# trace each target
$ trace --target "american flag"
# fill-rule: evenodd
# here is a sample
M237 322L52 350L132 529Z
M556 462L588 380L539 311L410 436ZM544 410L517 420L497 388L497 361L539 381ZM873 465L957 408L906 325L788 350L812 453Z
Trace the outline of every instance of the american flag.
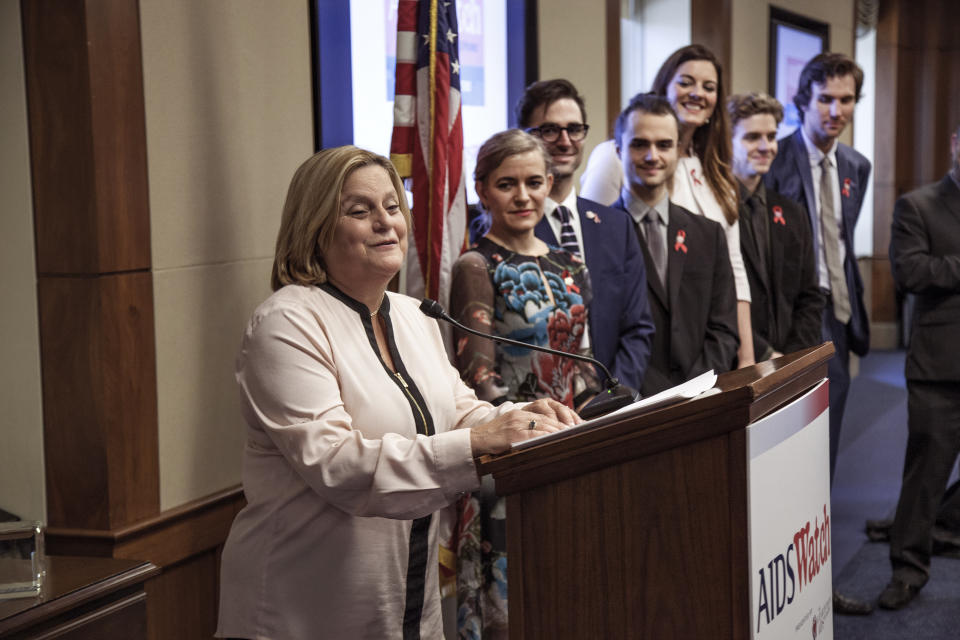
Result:
M391 158L403 178L412 178L414 244L408 261L406 290L409 295L431 297L447 307L452 265L463 247L466 219L466 203L463 167L463 139L456 7L454 1L430 0L400 0L398 7L396 82Z

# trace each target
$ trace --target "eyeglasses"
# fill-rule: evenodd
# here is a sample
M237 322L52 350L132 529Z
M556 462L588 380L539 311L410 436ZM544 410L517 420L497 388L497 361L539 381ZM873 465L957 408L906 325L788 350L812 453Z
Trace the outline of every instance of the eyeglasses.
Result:
M574 123L565 127L561 127L555 124L544 124L538 127L527 128L526 132L539 137L546 142L554 142L559 139L562 132L565 131L571 141L578 141L582 140L586 137L589 127L587 124Z

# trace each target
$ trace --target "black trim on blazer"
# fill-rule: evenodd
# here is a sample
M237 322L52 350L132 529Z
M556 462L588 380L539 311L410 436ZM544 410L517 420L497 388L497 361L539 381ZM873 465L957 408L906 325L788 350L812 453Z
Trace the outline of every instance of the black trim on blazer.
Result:
M352 298L328 282L319 286L358 313L371 346L386 372L408 400L419 435L432 436L435 432L432 417L421 393L406 369L397 349L390 314L390 298L385 293L378 313L384 320L388 350L396 369L396 374L388 368L377 344L370 312L366 305ZM405 608L403 620L403 640L419 640L424 601L429 550L429 530L433 514L412 520L409 543Z

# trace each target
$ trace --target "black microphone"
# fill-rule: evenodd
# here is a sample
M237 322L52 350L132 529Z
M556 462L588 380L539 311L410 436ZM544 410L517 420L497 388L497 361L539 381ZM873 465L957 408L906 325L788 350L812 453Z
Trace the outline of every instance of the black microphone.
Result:
M421 301L420 310L427 316L447 322L468 333L495 341L590 363L599 368L605 375L604 384L605 390L597 394L580 412L581 417L588 419L609 413L640 399L639 394L634 390L620 383L602 363L591 357L556 350L511 339L484 333L463 325L451 317L437 301L426 298Z

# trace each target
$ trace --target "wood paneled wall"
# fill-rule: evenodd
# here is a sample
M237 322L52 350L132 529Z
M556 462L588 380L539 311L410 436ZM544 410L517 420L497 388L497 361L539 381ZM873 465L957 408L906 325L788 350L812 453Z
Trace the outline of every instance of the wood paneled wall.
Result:
M132 0L67 1L37 0L22 3L35 211L38 273L42 274L95 276L104 273L149 270L150 248L144 104L138 7Z
M107 530L156 514L159 510L156 387L144 107L138 7L134 0L36 0L22 3L35 224L49 525Z
M960 122L960 40L955 33L960 18L960 4L953 0L881 0L877 36L877 64L874 187L874 247L871 318L875 321L894 322L897 318L897 303L888 256L892 213L896 199L901 195L920 186L939 180L949 168L949 138Z
M35 227L44 422L44 450L47 484L47 546L49 553L150 560L164 571L147 583L149 638L210 638L216 621L219 552L234 517L243 504L243 494L236 488L160 513L156 359L144 99L138 0L22 0L22 14Z
M724 73L724 85L729 96L732 86L732 51L731 37L732 31L732 0L691 0L691 43L701 44L713 52L720 62Z
M44 424L44 450L46 467L48 525L107 530L122 527L159 512L159 489L154 337L151 273L137 271L81 276L39 275L38 284Z

